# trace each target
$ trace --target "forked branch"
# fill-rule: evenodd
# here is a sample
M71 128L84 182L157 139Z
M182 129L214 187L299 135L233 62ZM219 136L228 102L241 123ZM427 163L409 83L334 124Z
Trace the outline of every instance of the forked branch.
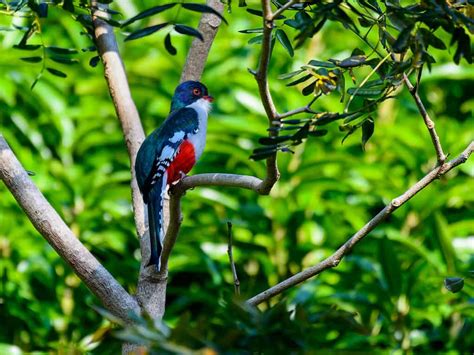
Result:
M263 292L247 300L247 303L255 306L281 293L289 288L298 284L328 269L336 267L345 255L351 251L354 246L397 209L413 197L420 191L430 184L435 180L457 166L467 161L469 157L474 150L474 142L471 142L467 148L456 158L438 166L432 170L404 193L394 199L387 205L361 229L355 234L332 255L316 265L308 268L298 273Z
M0 178L5 184L36 229L71 267L87 286L100 300L110 312L124 320L129 320L131 311L140 314L140 308L135 299L125 291L116 280L84 246L61 218L32 181L4 139L0 134Z
M418 84L414 87L406 74L403 74L403 78L404 82L415 101L418 109L421 115L428 130L436 152L437 157L438 165L440 165L444 163L447 157L443 151L438 134L437 134L434 121L431 119L418 93Z

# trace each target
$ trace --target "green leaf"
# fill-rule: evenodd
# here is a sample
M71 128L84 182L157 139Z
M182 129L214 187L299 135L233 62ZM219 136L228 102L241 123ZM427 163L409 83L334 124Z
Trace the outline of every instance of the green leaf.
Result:
M213 8L209 6L203 4L191 3L182 3L181 6L186 9L197 12L204 13L211 13L217 16L218 17L227 24L228 24L227 20L217 11Z
M136 21L156 14L162 12L175 6L177 4L175 3L171 3L167 4L153 7L142 12L141 12L123 23L122 26L123 27L127 26Z
M66 58L60 57L52 56L48 58L58 63L69 65L74 64L76 64L80 62L76 59L70 58Z
M78 53L79 52L75 49L71 48L66 48L51 46L49 46L45 49L49 52L50 52L63 55L69 55Z
M376 97L383 93L384 90L375 88L371 89L367 89L355 87L350 87L347 91L348 94L356 96L372 97Z
M35 57L24 57L20 58L20 60L31 63L38 63L42 61L43 59L44 58L37 56L33 56Z
M64 0L62 5L63 9L72 13L76 12L75 11L73 0Z
M138 39L152 34L160 30L169 25L169 24L170 23L166 22L164 23L144 28L133 32L124 39L124 41L128 41Z
M100 57L99 56L96 56L92 57L89 61L89 65L92 67L96 67L97 65L100 61Z
M165 47L169 54L174 55L178 54L176 49L173 45L171 40L171 36L169 32L165 37L164 43L165 45Z
M20 45L14 45L13 48L21 50L25 50L32 51L36 50L42 47L42 45L32 45L26 44L22 46Z
M316 83L316 81L313 82L304 88L303 87L302 94L305 96L307 96L313 93L315 89Z
M252 38L248 41L248 44L260 44L262 43L263 35L258 35Z
M302 69L291 72L279 75L277 78L282 80L291 78L305 71Z
M444 279L444 285L447 290L453 293L456 293L462 290L464 286L464 279L459 277L449 277Z
M402 30L398 37L392 46L393 51L396 53L400 53L405 52L408 47L410 43L411 34L412 28L410 25Z
M293 86L304 82L310 79L313 76L310 74L306 74L308 75L303 76L300 78L285 85L288 86Z
M348 68L360 66L365 64L367 57L364 55L356 55L345 59L337 63L336 65L342 68Z
M317 67L334 68L336 67L334 63L322 61L316 60L310 60L308 64Z
M204 39L201 33L197 30L189 26L184 25L180 24L176 24L173 28L177 31L176 32L186 35L194 36L202 41L204 41Z
M275 145L279 143L283 142L290 139L293 136L287 135L283 136L273 137L263 137L259 138L258 142L263 145Z
M373 119L370 116L368 119L364 121L361 127L362 129L362 148L365 152L365 146L369 139L370 139L374 132L374 127L375 127Z
M238 32L246 34L257 33L263 33L263 28L254 28L256 29L251 29L239 30Z
M326 135L328 132L328 130L321 129L317 129L319 130L316 130L308 132L308 134L309 136L318 137Z
M67 73L66 75L65 73L53 68L47 67L47 71L54 75L62 78L66 78L67 77Z
M283 30L279 29L277 29L276 32L276 37L277 39L287 51L292 58L294 55L294 51L291 43L286 34Z

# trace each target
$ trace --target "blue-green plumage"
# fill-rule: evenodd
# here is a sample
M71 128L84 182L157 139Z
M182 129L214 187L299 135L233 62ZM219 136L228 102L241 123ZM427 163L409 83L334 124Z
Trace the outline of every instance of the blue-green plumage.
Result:
M161 126L153 131L145 140L138 151L135 166L136 178L144 201L147 205L151 250L151 256L148 265L155 265L160 270L161 254L164 235L162 228L163 222L163 200L167 182L167 170L173 162L178 153L182 144L199 131L199 116L196 108L188 107L201 98L212 102L212 98L208 95L206 87L199 82L189 81L178 86L173 97L170 114Z

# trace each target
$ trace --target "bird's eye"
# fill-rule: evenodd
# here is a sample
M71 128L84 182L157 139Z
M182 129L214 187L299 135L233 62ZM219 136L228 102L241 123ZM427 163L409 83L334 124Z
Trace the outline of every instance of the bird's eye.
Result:
M194 88L193 90L193 94L197 96L200 96L201 94L201 90L198 88Z

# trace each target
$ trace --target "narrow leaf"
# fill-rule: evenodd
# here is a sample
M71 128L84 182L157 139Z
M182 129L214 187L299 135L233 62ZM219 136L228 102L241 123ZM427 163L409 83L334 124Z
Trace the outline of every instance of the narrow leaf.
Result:
M173 45L171 40L171 36L169 32L165 37L164 43L165 45L165 47L169 54L174 55L178 54L176 49Z
M410 43L411 33L412 27L410 26L402 30L395 42L393 43L392 48L395 53L400 53L405 52L408 47Z
M279 143L283 142L290 139L293 136L287 135L283 136L273 137L262 137L257 141L261 144L264 145L275 145Z
M366 121L364 121L361 128L362 128L362 148L365 152L365 146L369 139L370 139L374 132L374 127L375 127L373 119L369 117Z
M144 28L131 33L131 34L126 37L124 41L128 41L133 40L147 36L152 34L167 26L168 26L169 23L165 22L165 23L160 24Z
M176 24L173 28L177 31L176 32L186 35L194 36L202 41L204 41L204 39L201 33L197 30L191 27L184 25L180 24Z
M37 56L33 56L35 57L24 57L20 58L20 60L31 63L38 63L42 61L43 59L44 58Z
M67 77L67 73L66 75L65 73L53 68L47 67L47 71L54 75L62 78L66 78Z
M100 57L99 56L96 56L92 57L89 61L89 65L92 67L96 67L100 61Z
M319 130L319 129L317 130L308 132L308 134L309 136L318 137L326 135L328 132L328 130L323 130L325 129Z
M71 48L66 48L51 46L47 47L46 46L46 50L57 54L66 55L75 54L79 52L75 49Z
M286 34L283 30L279 29L277 29L276 32L276 37L278 40L287 51L292 58L294 55L294 51L291 43Z
M299 70L288 73L282 74L277 77L281 80L288 79L297 75L305 71L301 69Z
M227 20L217 11L213 8L209 6L201 4L191 3L182 3L181 6L186 9L197 12L204 13L211 13L217 16L218 17L227 24L228 24Z
M167 4L153 7L142 12L136 15L123 23L122 26L123 27L127 26L132 23L136 21L156 14L162 12L175 6L177 4L175 3L169 3L171 4Z
M58 63L70 65L79 63L80 62L76 59L70 58L65 58L61 57L51 56L50 59Z
M262 43L263 35L260 35L256 36L252 38L248 41L248 44L260 44Z
M263 28L254 28L256 29L251 29L239 30L238 32L246 34L257 33L261 33L263 32Z
M302 94L305 96L307 96L314 92L316 84L316 81L313 82L304 88L303 87Z
M301 83L306 81L312 77L312 75L310 74L308 74L287 84L285 85L288 86L293 86Z
M14 45L13 48L21 50L26 50L33 51L38 49L42 47L41 45L32 45L26 44L22 46L18 45Z
M449 277L444 279L444 285L447 290L453 293L456 293L462 290L464 286L464 280L463 278L455 277Z

